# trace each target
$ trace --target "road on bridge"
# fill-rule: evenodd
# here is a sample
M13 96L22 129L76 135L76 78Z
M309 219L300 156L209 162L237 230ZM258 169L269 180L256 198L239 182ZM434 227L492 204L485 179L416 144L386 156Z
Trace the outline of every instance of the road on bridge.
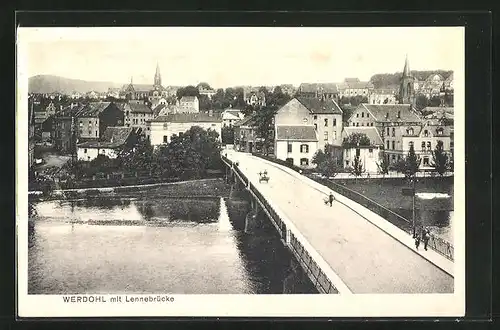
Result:
M323 201L328 196L314 188L308 183L276 166L257 157L242 153L232 151L227 153L228 158L239 162L239 166L243 172L265 197L277 205L348 287L354 293L452 293L454 289L454 281L453 277L377 227L343 204L334 201L332 208ZM267 170L270 180L267 184L258 182L258 172Z

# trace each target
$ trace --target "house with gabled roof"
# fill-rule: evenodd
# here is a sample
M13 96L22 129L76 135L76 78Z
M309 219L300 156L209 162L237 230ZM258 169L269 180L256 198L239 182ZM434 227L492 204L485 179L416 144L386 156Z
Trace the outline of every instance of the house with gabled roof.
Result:
M256 127L255 119L256 115L254 114L252 115L248 115L233 124L234 132L234 146L237 151L253 153L257 144Z
M197 97L195 96L183 96L178 100L176 112L179 113L198 113L199 111L199 101Z
M77 135L80 141L87 140L92 140L99 139L107 128L111 126L124 126L124 113L114 102L91 102L82 106L74 115L77 119Z
M301 97L312 98L316 98L320 99L322 98L333 99L338 100L339 96L339 92L338 87L336 83L301 83L297 90L297 95Z
M362 169L368 173L378 173L378 164L380 160L381 152L384 146L381 136L375 127L367 126L363 127L344 127L343 132L343 137L344 141L343 146L343 160L345 168L350 168L354 166L354 160L358 156L362 166ZM370 143L360 143L360 136L366 136Z
M142 101L135 100L131 100L124 105L124 120L125 126L134 128L141 134L145 134L147 127L147 122L154 118L154 113L152 109L146 104Z
M231 127L237 122L244 118L244 116L241 110L229 108L222 112L222 126L225 127Z
M342 141L342 111L334 99L324 97L320 99L307 97L296 97L280 108L277 112L274 118L275 132L275 142L274 149L276 157L296 165L306 167L312 167L311 160L317 150L324 150L326 145L331 145L337 149L337 158L340 164L342 157L342 153L341 149Z
M107 127L100 139L92 141L89 141L77 144L77 154L78 160L91 161L99 155L103 155L112 159L117 158L122 149L133 146L134 129L131 127Z

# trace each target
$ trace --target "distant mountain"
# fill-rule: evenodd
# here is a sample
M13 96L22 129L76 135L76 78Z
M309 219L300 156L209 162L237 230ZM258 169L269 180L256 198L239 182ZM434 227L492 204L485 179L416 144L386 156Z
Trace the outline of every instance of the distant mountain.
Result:
M85 93L92 91L101 92L107 92L109 88L118 88L123 86L123 84L112 82L102 82L73 79L50 75L38 75L29 78L29 93L46 93L59 92L65 94L70 94L74 92Z

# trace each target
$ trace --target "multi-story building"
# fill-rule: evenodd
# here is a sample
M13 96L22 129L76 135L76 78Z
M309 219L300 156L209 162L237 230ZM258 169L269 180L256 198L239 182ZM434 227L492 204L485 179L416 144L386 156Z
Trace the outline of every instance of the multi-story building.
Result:
M301 166L310 167L312 158L316 150L324 150L326 145L330 145L334 147L334 151L340 164L342 157L342 110L334 100L325 98L321 99L302 97L294 98L278 110L274 118L275 132L275 155L278 159L287 160ZM293 151L298 148L300 151L299 155L295 155ZM309 147L301 147L306 141ZM315 146L311 147L312 142Z
M159 116L153 119L148 122L150 142L152 146L156 146L168 143L170 142L173 135L178 135L187 131L194 126L198 126L206 130L212 130L218 133L218 138L221 139L222 121L220 115L211 113L182 113L170 114L163 116Z
M384 89L373 89L370 94L368 98L368 103L371 104L395 104L397 103L396 96L396 90L388 88Z
M222 126L225 127L231 127L237 122L243 119L244 117L243 112L242 114L241 110L229 108L222 112Z
M339 93L338 89L337 84L333 83L301 83L297 90L297 95L301 97L322 99L323 98L332 99L338 102L339 98Z
M253 153L256 149L257 143L257 138L255 120L255 115L251 115L245 117L241 120L233 124L234 130L234 144L237 151Z
M71 105L64 108L60 111L55 114L54 119L54 132L53 139L55 148L62 153L71 153L75 152L76 142L78 137L77 130L78 130L77 123L76 113L83 109L86 105L72 103Z
M266 96L264 92L262 91L258 91L252 90L248 92L244 92L244 100L248 105L257 106L265 106L266 104Z
M371 92L374 88L373 84L370 82L361 81L357 78L345 78L344 82L337 85L338 92L340 97L346 97L363 96L368 98Z
M213 89L209 89L202 86L199 86L198 90L200 95L206 95L210 100L216 93L217 92Z
M139 133L145 134L147 127L147 122L153 118L153 110L147 105L143 102L139 101L131 100L124 105L124 126L133 128L140 129Z
M197 97L195 96L184 96L179 99L177 106L176 112L179 113L198 113L199 111L199 101Z
M92 139L91 140L99 139L102 135L107 127L114 126L124 126L124 114L116 104L111 102L90 102L82 107L75 115L77 119L77 134L80 141Z

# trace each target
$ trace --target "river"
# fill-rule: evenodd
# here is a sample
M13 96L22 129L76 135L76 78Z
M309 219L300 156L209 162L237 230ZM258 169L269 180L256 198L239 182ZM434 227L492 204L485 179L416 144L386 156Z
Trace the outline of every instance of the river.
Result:
M267 224L252 234L244 234L244 222L248 209L248 204L241 200L230 200L223 198L178 199L170 198L128 198L113 195L108 197L92 198L69 201L53 201L39 202L36 207L39 216L29 236L28 294L69 294L94 293L111 294L140 293L206 294L283 294L284 281L289 274L291 254L282 244L274 228ZM307 278L294 286L293 293L312 293L316 291Z

